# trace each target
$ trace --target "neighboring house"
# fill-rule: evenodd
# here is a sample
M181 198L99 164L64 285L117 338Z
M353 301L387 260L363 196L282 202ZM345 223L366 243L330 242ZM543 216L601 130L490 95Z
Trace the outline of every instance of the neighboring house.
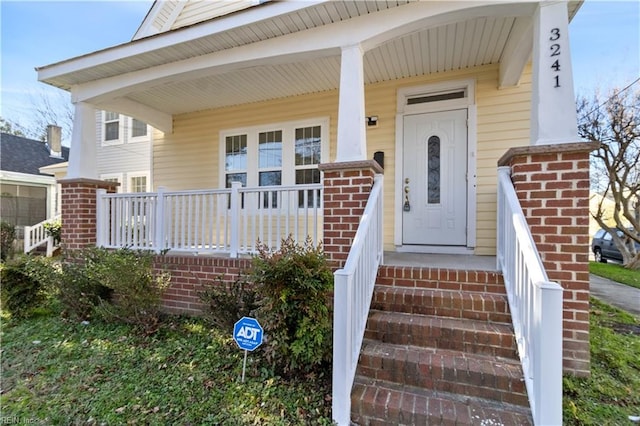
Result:
M42 172L40 168L55 166L67 161L69 156L69 148L61 146L60 127L50 126L47 133L48 141L44 142L4 133L0 134L0 145L1 149L0 160L0 191L2 195L1 214L1 219L19 227L30 226L49 218L59 212L58 195L58 188L53 173Z
M473 296L482 300L492 287L525 292L512 297L515 331L522 355L524 368L544 367L555 379L538 389L529 382L544 383L538 371L525 373L530 398L536 398L534 417L541 425L561 422L561 371L589 375L588 300L588 172L590 144L580 142L577 132L568 25L582 2L510 1L463 2L259 1L155 2L131 42L38 68L38 80L74 93L75 117L68 177L62 184L69 203L62 219L71 223L90 206L91 221L62 227L69 249L96 244L170 250L177 274L164 306L177 311L195 312L201 307L185 270L199 274L237 273L247 262L236 255L252 252L256 239L272 242L290 230L322 239L326 253L337 267L345 267L347 256L373 256L359 276L375 275L382 257L376 247L391 252L496 256L501 273L448 271L429 264L408 268L386 266L378 271L383 282L412 286L406 294L424 301L421 287L458 288L469 277L484 277ZM154 126L151 148L152 194L107 196L99 190L115 190L97 171L102 149L110 148L114 129L136 129L137 125L115 120L115 112ZM337 296L357 285L351 275L346 284L336 283L336 303L360 309L360 320L340 319L334 335L334 382L353 379L353 372L335 365L339 353L348 353L350 368L356 365L359 343L351 324L362 324L368 313L368 296ZM377 390L358 385L353 401L373 405ZM351 382L346 393L334 391L334 412L348 411ZM474 312L475 304L460 300L444 311ZM365 244L353 236L365 228L378 236ZM468 383L451 386L467 396L493 387L467 390ZM343 330L355 339L353 352L342 347ZM555 293L555 301L541 306L543 288ZM498 398L516 394L514 382ZM102 114L102 123L95 124L98 110L114 111ZM548 320L554 325L541 331L536 328ZM371 418L364 408L353 417ZM335 417L340 424L349 423L342 413ZM226 256L194 257L200 252ZM88 194L80 201L71 197L77 193ZM354 261L340 274L351 274ZM103 146L93 143L100 132ZM492 299L481 306L497 306ZM389 406L375 409L388 414ZM377 359L371 365L389 365Z
M151 190L151 152L152 128L136 119L108 111L96 111L96 174L101 180L118 183L117 192L145 192ZM68 163L64 162L49 166L40 169L41 172L55 176L56 180L66 178Z
M151 190L151 151L152 129L145 123L133 118L109 111L96 111L96 146L97 170L98 178L106 181L119 183L118 192L146 192Z

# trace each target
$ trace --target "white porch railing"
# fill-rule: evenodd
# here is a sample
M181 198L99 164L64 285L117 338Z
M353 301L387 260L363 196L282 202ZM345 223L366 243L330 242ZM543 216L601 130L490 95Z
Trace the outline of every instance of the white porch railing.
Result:
M549 281L529 229L511 180L509 167L500 167L498 171L497 266L503 272L514 329L531 407L534 425L558 425L562 423L562 301L563 288L559 285Z
M48 234L43 226L47 223L61 220L61 215L57 215L52 218L44 220L39 223L32 226L24 226L24 254L28 253L37 248L45 244L47 245L46 256L50 258L57 247L53 237L48 235Z
M322 238L322 184L244 188L235 182L232 188L212 190L168 191L161 188L155 193L108 194L103 190L97 193L97 245L109 248L125 247L161 251L165 250L204 253L224 253L236 257L240 254L254 252L258 241L278 249L281 241L290 235L297 241L310 237L316 245Z
M382 194L383 176L377 175L346 262L343 269L337 270L334 274L333 370L332 387L332 415L335 422L341 426L350 424L350 416L351 402L350 395L353 383L378 269L383 259L383 198Z

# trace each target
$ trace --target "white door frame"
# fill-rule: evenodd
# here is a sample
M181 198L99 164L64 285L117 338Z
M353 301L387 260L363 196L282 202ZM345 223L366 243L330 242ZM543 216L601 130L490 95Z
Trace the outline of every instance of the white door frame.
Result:
M394 242L397 252L449 253L454 254L472 254L476 244L476 199L477 177L476 169L477 135L477 110L475 102L475 79L450 81L398 89L397 100L395 158L396 158L394 210L395 215ZM456 109L467 109L467 129L467 241L466 246L458 247L402 245L402 185L404 173L403 167L404 133L403 124L405 115L453 110ZM465 94L462 98L428 102L408 105L407 99L419 96L427 96L455 91L464 90Z

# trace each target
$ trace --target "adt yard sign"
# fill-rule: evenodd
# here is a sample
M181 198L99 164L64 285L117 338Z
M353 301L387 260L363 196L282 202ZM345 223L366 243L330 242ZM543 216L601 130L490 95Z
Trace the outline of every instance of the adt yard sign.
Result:
M248 351L252 351L262 344L263 336L263 329L256 319L248 317L244 317L235 323L233 337L235 341L240 348Z

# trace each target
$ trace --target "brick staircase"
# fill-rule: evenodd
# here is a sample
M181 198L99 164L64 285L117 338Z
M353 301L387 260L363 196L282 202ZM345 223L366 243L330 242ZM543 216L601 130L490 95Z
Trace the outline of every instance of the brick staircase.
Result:
M352 394L352 421L359 425L531 425L532 421L520 362L518 358L502 276L496 272L455 270L431 268L382 266L379 271Z

